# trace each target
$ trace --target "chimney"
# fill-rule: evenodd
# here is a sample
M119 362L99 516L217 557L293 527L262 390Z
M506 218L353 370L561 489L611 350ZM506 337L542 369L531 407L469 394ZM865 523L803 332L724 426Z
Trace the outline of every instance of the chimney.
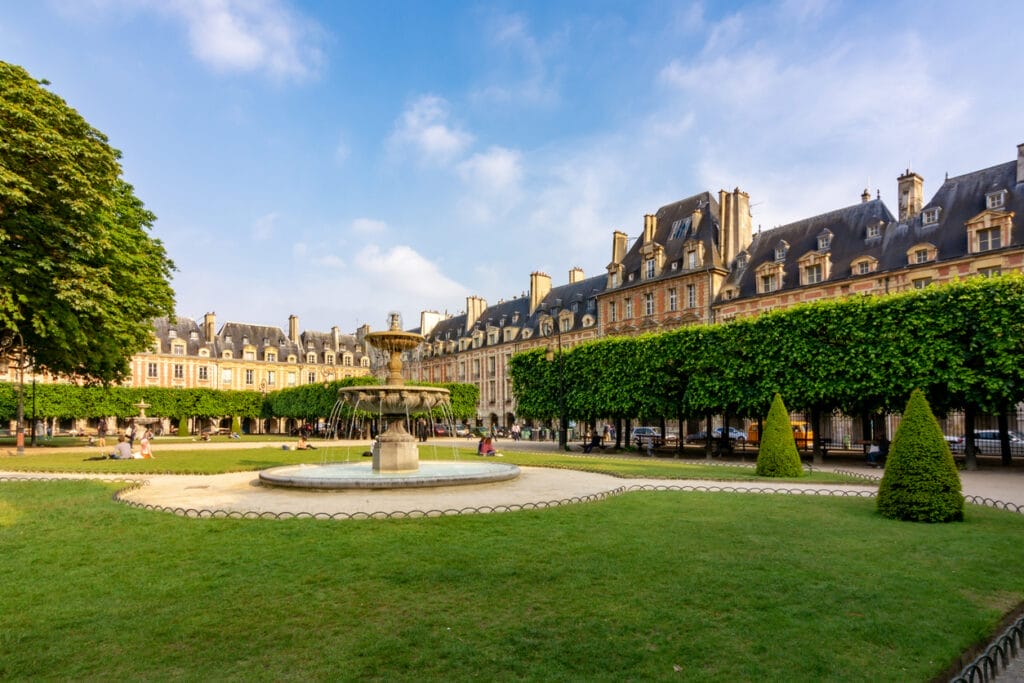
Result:
M487 307L486 301L482 298L477 296L468 296L466 300L466 312L467 314L465 328L466 332L470 331L476 322Z
M612 262L615 264L620 264L625 256L628 243L628 235L621 231L616 230L613 234L613 247Z
M340 330L338 326L332 326L331 331L332 338L333 348L336 352L341 350Z
M657 220L655 215L646 214L644 217L644 230L642 243L645 244L652 242L654 239Z
M549 275L535 270L530 277L530 314L532 315L537 309L540 304L551 290L551 279Z
M573 267L569 272L569 283L571 284L581 282L584 278L584 269L577 267Z
M1024 183L1024 143L1022 143L1017 146L1017 165L1016 180L1017 184Z
M900 176L898 182L899 222L906 222L912 219L920 213L923 205L923 178L907 169L904 175Z
M203 324L205 341L208 343L213 343L215 336L215 312L209 312L204 315L204 320Z
M435 311L422 311L420 317L420 335L429 336L433 329L441 321L441 316L439 312Z
M861 202L866 203L871 200L871 196L868 188L865 188L861 196Z
M292 344L298 345L300 344L298 323L298 317L294 314L289 316L288 323L289 321L289 339Z
M751 218L749 206L749 195L737 187L730 193L723 190L719 190L719 206L720 212L719 221L721 232L721 254L726 265L731 264L738 254L750 245L752 238Z

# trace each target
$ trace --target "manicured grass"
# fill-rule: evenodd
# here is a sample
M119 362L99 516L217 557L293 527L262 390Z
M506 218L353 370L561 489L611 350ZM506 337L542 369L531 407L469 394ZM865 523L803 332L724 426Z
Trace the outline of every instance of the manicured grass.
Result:
M354 521L189 519L117 505L109 499L116 486L97 482L22 482L0 484L0 679L205 680L461 680L926 681L944 671L963 651L992 634L1000 618L1024 598L1023 516L970 506L964 523L929 525L889 521L876 514L873 500L796 496L647 492L548 510L462 517Z
M218 473L259 469L287 464L361 460L367 446L322 447L308 451L285 451L280 448L281 438L272 444L238 449L204 449L205 444L190 444L189 448L176 450L174 445L159 439L155 446L155 458L151 460L87 460L106 451L75 452L31 451L26 456L0 457L0 470L56 472L151 473ZM525 466L555 467L605 473L625 477L645 477L675 479L744 480L767 480L757 476L751 467L686 463L670 459L573 455L547 452L543 453L506 451L502 460ZM421 458L425 460L448 460L456 458L475 458L475 448L442 444L420 446ZM798 481L821 483L863 482L863 480L826 472L816 471Z

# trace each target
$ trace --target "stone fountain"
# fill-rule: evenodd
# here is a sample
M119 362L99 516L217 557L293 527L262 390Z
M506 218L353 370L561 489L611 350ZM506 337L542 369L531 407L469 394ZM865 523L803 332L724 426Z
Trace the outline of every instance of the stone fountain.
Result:
M389 316L389 328L384 331L367 333L365 341L387 355L387 373L386 384L346 387L339 389L338 402L350 405L353 411L363 411L378 416L387 426L371 446L372 463L354 462L327 463L319 465L295 465L272 468L260 472L260 482L267 485L321 489L344 489L361 488L384 489L445 486L503 481L519 476L519 468L512 464L469 461L420 461L417 440L406 428L406 421L416 413L431 413L434 409L450 410L450 395L448 389L406 385L402 376L402 353L416 348L423 340L423 335L402 331L400 315L392 312Z

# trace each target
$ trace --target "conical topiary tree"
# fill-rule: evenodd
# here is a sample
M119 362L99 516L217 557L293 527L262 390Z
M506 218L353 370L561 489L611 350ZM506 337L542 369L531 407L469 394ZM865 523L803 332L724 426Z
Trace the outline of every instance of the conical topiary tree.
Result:
M790 478L803 476L804 472L795 441L787 410L780 395L776 393L765 422L757 460L756 473L761 476Z
M891 444L884 474L879 488L877 506L880 513L888 518L912 521L935 522L962 521L964 502L959 475L949 447L924 395L920 390L913 390L896 434Z

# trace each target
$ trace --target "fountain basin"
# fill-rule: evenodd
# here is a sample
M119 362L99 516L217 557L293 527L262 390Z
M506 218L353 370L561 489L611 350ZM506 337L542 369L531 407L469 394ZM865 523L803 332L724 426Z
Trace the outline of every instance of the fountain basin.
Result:
M427 412L434 408L447 404L449 400L449 391L443 388L431 387L414 387L383 385L367 385L341 388L338 393L339 399L346 401L359 409L373 414L390 415L404 415L408 413Z
M398 489L465 485L505 481L518 477L520 473L518 466L512 464L474 461L420 461L418 470L395 472L375 471L370 462L353 462L329 463L318 465L308 464L290 465L266 469L259 473L260 482L265 485L324 490L363 489Z

